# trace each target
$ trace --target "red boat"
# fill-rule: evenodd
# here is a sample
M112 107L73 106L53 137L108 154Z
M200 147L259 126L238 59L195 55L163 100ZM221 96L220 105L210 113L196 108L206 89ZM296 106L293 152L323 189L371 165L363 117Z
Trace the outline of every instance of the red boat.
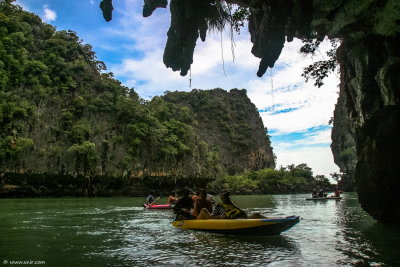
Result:
M166 204L150 204L152 205L143 204L144 208L149 209L173 209L174 205Z

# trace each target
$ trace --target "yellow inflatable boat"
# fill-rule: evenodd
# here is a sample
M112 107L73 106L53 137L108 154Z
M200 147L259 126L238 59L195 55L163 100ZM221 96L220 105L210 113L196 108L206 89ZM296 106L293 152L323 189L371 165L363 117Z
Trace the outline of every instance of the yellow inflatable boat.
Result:
M218 219L196 220L190 220L174 221L172 226L182 229L186 229L203 231L234 235L276 235L291 228L293 226L299 222L299 216L290 216L288 217L269 218L257 219Z

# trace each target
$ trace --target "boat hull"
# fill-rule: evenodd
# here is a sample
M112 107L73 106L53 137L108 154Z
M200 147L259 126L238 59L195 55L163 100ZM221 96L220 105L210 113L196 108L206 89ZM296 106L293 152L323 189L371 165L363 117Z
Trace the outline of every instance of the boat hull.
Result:
M312 200L316 201L323 200L339 200L343 198L341 197L317 197L315 198L306 198L306 200Z
M271 235L276 235L289 229L299 222L299 216L291 216L289 217L257 219L219 219L197 220L192 220L174 221L173 226L181 229L185 229L203 231L232 235L256 235L260 236Z
M173 209L174 205L164 204L155 204L151 205L143 204L144 208L149 209Z

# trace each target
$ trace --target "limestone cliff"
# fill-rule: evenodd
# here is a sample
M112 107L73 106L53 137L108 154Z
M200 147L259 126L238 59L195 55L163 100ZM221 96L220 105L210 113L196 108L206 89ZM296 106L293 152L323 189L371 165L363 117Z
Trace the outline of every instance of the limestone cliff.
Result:
M331 135L332 142L331 147L335 163L339 166L342 176L338 184L341 189L345 191L354 191L354 177L357 160L356 149L356 145L354 139L354 130L348 116L346 105L346 95L341 91L334 111L333 124Z
M400 146L397 138L400 127L399 113L400 53L398 46L400 39L400 2L396 0L286 0L279 1L258 0L227 0L225 1L249 8L251 14L249 18L249 30L253 44L252 53L261 59L257 75L261 77L268 67L272 67L279 56L285 40L290 41L294 38L312 38L321 40L325 37L338 38L342 41L337 56L340 65L342 93L346 98L347 117L354 134L358 161L355 176L360 202L363 208L379 221L400 223L400 199L396 196L400 183L397 176L400 172L399 156ZM199 1L193 0L187 1L171 0L172 25L169 33L180 34L184 28L190 38L196 38L203 31L199 22L210 15L218 1L212 0L201 1L202 7L192 21L189 15L182 19L181 14L189 14ZM174 49L166 48L164 58L168 58L170 51L192 51L195 44L193 40L168 34L168 42L173 42ZM180 69L183 76L193 55L191 53L179 64L173 66L174 71ZM202 40L206 39L203 33Z
M166 101L187 106L192 110L198 123L195 126L196 132L210 145L216 148L219 154L225 170L231 175L240 173L246 170L257 170L265 168L275 168L275 160L270 141L265 129L259 113L254 105L247 96L246 90L233 89L228 92L222 89L204 90L193 89L190 93L182 92L169 92L163 97Z

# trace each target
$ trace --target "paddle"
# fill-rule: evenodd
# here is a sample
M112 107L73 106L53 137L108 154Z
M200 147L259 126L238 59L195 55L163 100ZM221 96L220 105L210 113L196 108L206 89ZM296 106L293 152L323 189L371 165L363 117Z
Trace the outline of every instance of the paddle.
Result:
M197 193L190 188L187 189L192 192L194 194L195 194Z
M190 188L186 188L194 195L197 195L197 193Z

